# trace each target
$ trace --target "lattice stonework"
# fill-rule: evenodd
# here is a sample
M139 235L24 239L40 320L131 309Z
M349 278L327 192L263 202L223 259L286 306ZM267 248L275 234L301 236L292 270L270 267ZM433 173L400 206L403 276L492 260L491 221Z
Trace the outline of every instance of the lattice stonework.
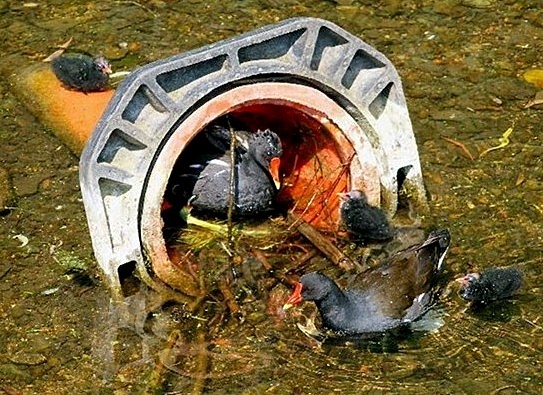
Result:
M410 197L418 206L426 202L418 153L399 77L393 66L385 56L361 40L328 21L310 18L295 18L196 50L152 63L132 72L119 87L84 150L80 164L80 182L96 259L115 289L119 289L119 268L126 264L134 265L141 278L152 285L175 289L175 268L159 269L160 273L145 262L144 251L162 257L160 206L173 164L185 146L204 126L218 117L246 106L269 103L294 108L325 126L330 123L337 132L333 140L339 147L348 146L354 153L349 170L349 186L364 189L373 203L380 204L391 214L397 209L397 174L408 168L406 183L410 189Z

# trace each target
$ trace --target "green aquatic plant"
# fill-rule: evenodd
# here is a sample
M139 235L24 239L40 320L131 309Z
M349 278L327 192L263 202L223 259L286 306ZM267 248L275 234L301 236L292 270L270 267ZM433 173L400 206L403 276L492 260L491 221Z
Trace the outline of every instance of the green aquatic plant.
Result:
M181 230L179 236L178 241L189 246L193 251L198 251L216 244L221 245L225 247L228 239L228 225L225 221L215 220L203 220L193 216L190 212L190 208L184 207L180 212L181 217L186 221L187 227ZM273 240L278 237L283 238L284 232L277 227L277 221L267 221L264 223L237 223L232 225L232 233L235 244L242 242L264 249L277 243Z
M86 262L74 253L70 251L68 251L61 249L55 249L53 253L53 259L57 262L63 267L66 272L73 271L80 271L82 272L88 270L88 266Z

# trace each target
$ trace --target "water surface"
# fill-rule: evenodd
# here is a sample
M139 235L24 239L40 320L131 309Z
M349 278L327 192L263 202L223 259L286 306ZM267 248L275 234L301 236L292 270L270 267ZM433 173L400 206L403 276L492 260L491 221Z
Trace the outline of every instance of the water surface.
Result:
M323 393L529 393L542 393L543 325L541 318L543 179L541 140L543 108L523 108L538 89L522 80L523 70L543 67L543 13L539 1L263 1L194 1L107 2L51 1L46 4L0 1L0 26L3 33L0 94L0 179L4 208L0 214L0 388L11 393L124 393L153 392L318 394ZM452 290L442 297L444 326L436 332L404 339L392 350L382 346L317 346L295 327L310 310L306 307L282 320L267 313L263 300L244 298L242 308L249 314L242 325L231 319L209 334L199 316L189 316L179 305L167 304L146 314L153 294L142 289L126 300L128 315L110 305L108 289L94 260L78 185L78 158L32 116L32 103L22 103L13 93L12 78L56 49L71 36L75 47L92 53L103 52L110 58L115 69L124 70L242 33L295 15L328 18L389 56L401 75L420 153L432 211L423 219L426 227L449 227L454 240L446 262L450 277L494 265L518 264L526 275L526 284L516 299L474 313ZM513 127L509 144L479 158L481 151L499 144L498 140L508 128ZM275 296L276 305L290 291L286 288Z

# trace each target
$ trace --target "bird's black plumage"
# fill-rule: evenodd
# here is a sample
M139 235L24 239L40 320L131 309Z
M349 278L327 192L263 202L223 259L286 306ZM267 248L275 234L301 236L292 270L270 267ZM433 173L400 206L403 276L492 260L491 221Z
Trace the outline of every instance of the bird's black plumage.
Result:
M461 298L478 303L486 304L495 301L511 297L523 284L523 275L520 269L513 267L492 267L480 273L470 273L461 278L457 279L462 285L460 291Z
M72 89L84 92L100 91L107 88L109 81L109 73L111 73L110 65L104 57L100 55L94 57L81 53L74 53L70 52L61 55L55 58L51 62L51 66L53 71L56 76L63 84Z
M236 132L237 136L235 156L234 199L235 204L234 213L238 216L257 216L270 213L274 208L274 201L278 190L270 171L270 164L273 159L278 158L282 155L282 148L280 139L276 133L266 128L255 133L243 132ZM190 164L184 172L185 178L192 179L192 184L190 204L196 212L202 212L222 216L226 215L228 209L229 199L231 163L230 154L230 133L228 129L215 126L206 132L206 138L211 143L212 149L208 154L202 156Z
M344 226L354 237L363 241L372 240L381 241L390 239L393 235L393 232L386 215L384 211L379 208L369 204L363 191L356 190L352 190L346 193L340 194L341 201L340 212L341 219Z
M395 254L386 262L380 266L359 274L352 280L345 290L341 290L335 282L325 275L317 272L309 273L302 276L294 292L288 300L286 306L297 304L304 300L314 301L320 314L322 322L325 328L342 335L352 335L383 332L400 326L409 324L424 315L435 301L437 278L450 243L450 233L445 229L430 233L426 241Z

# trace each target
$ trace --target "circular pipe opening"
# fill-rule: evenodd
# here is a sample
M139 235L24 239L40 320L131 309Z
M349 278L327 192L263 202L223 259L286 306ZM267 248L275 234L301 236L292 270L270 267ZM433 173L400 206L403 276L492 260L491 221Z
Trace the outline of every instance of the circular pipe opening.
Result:
M362 189L367 193L369 201L375 204L380 203L380 187L378 166L365 131L360 126L345 110L322 92L310 87L295 84L266 82L237 87L219 95L200 106L175 128L157 156L143 202L141 222L141 237L154 273L160 280L172 287L191 293L182 268L170 255L166 240L169 239L168 231L178 226L175 220L183 203L167 201L165 195L170 177L175 175L176 164L195 137L210 123L224 117L241 122L251 132L268 128L277 133L281 139L283 150L281 161L282 186L277 200L315 227L328 230L336 230L339 224L339 202L337 193L349 189Z

